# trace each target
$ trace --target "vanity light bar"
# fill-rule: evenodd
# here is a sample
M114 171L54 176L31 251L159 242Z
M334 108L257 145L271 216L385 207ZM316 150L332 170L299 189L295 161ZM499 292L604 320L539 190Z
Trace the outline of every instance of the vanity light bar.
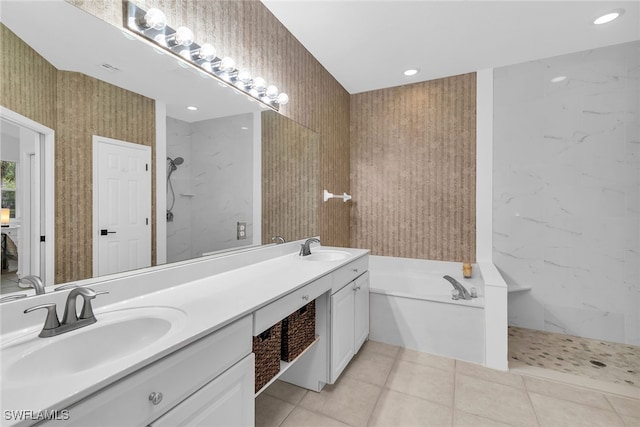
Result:
M278 112L280 105L286 104L290 97L285 93L280 93L275 85L269 85L260 77L252 78L247 69L238 69L233 59L229 57L219 57L214 47L207 43L200 45L195 43L193 33L186 27L171 28L166 23L166 17L160 10L154 8L147 11L137 6L131 2L127 2L127 14L125 27L152 45L176 56L180 62L216 79L221 85L229 87L242 93L256 100L263 105Z

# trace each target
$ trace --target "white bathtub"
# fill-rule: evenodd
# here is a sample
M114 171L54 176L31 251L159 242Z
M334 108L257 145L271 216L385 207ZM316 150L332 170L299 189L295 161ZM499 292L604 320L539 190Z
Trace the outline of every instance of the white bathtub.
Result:
M433 261L390 257L370 256L370 339L412 349L476 363L484 364L484 344L485 338L484 315L484 285L481 272L477 265L473 265L473 275L471 279L464 279L462 275L462 264L454 262ZM479 297L471 300L452 300L451 295L452 285L442 277L448 275L456 279L468 290L474 286Z

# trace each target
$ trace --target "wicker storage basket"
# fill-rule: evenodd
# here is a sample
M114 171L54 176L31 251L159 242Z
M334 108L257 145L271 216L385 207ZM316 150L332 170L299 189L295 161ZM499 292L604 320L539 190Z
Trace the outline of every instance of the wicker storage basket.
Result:
M259 335L253 337L253 352L255 355L255 391L257 392L275 376L280 371L281 326L281 322L279 322Z
M316 313L314 300L282 320L282 329L281 356L282 360L288 362L294 359L304 351L315 339L315 323Z

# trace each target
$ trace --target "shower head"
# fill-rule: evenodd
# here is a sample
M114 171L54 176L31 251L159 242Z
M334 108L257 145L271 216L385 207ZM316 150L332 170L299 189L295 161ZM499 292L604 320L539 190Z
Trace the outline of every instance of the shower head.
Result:
M174 171L178 168L176 167L184 163L184 159L181 157L177 157L174 159L167 157L167 161L169 162L169 166L171 171Z

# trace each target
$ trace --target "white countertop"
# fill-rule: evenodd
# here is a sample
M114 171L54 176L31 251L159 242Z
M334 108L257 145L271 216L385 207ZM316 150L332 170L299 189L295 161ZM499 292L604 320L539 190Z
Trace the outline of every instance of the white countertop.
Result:
M2 410L29 410L38 411L64 408L155 361L240 318L249 315L256 310L368 253L368 250L340 248L334 249L350 253L350 257L337 261L307 261L292 253L188 282L117 302L95 309L97 323L59 336L45 339L36 337L43 325L8 332L3 335L0 349L2 368L0 380L2 384ZM100 368L62 377L56 376L39 378L33 381L16 378L11 378L10 365L15 358L11 349L27 341L35 341L37 346L43 346L71 334L88 333L90 328L99 326L102 313L137 307L153 307L157 306L173 307L186 313L186 319L177 331L132 354L104 364ZM97 290L110 290L109 284L98 284L92 287ZM7 423L3 416L2 425L20 425ZM38 368L56 370L55 366ZM44 295L35 305L44 302Z

